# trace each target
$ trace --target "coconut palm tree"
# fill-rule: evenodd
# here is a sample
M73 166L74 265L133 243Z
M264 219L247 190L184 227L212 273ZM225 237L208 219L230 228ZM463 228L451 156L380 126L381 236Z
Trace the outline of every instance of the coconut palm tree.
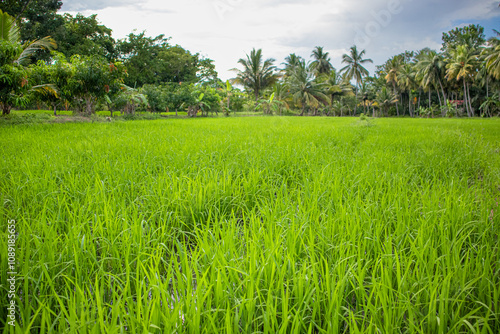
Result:
M494 95L486 98L486 100L481 104L480 109L481 110L482 110L484 114L482 115L492 116L492 110L493 110L500 107L500 99L498 93Z
M482 51L485 58L486 68L489 75L498 80L500 79L500 39L495 37L488 40L489 47Z
M417 73L420 79L420 84L424 89L428 89L430 90L432 86L434 86L441 103L438 86L441 88L441 92L443 96L444 101L446 102L446 95L444 91L442 79L444 77L446 64L443 55L433 50L428 49L424 49L417 56L417 63L416 65Z
M465 45L460 45L455 48L449 49L450 57L447 61L447 66L446 77L450 80L454 80L458 81L462 78L464 93L464 103L469 117L474 117L474 112L471 105L471 100L469 90L469 83L473 80L476 70L477 56L474 50Z
M329 56L329 53L323 51L323 47L316 46L314 50L312 52L311 56L314 60L311 64L311 65L315 70L317 75L326 74L330 72L333 68L333 67L330 62L331 60Z
M273 87L274 101L278 112L281 117L283 108L287 109L287 111L290 107L287 101L290 94L288 84L286 83L281 82L277 82Z
M292 94L294 101L300 104L302 108L301 116L304 115L306 107L311 107L315 109L319 107L320 103L327 104L328 98L324 93L325 84L317 81L314 75L314 71L311 66L301 63L301 65L297 66L290 79L290 93Z
M387 61L384 67L385 67L386 76L385 77L387 83L392 85L394 94L398 94L398 76L400 72L403 65L403 59L402 55L396 55ZM397 102L396 104L397 116L399 116L399 110Z
M398 102L396 94L391 92L386 88L388 87L382 87L382 89L377 93L376 98L375 100L381 112L387 114L387 110L389 107L391 105Z
M231 69L237 73L237 77L233 79L234 83L240 84L252 91L255 97L255 101L257 102L262 91L263 90L271 86L280 78L276 72L276 68L273 64L275 60L271 58L264 60L263 58L261 49L257 50L253 49L250 54L246 56L246 59L243 58L239 59L238 63L243 66L243 70L235 69Z
M412 95L412 90L416 87L416 83L415 76L416 78L415 68L413 63L407 63L402 66L398 75L399 87L403 93L407 91L408 97L408 101L409 113L412 118L413 114L411 101ZM403 109L403 116L405 113Z
M350 93L352 93L352 89L350 83L345 80L345 78L340 75L334 67L328 74L327 78L324 82L325 88L325 92L330 98L330 105L332 108L334 101L335 97Z
M342 62L347 65L339 71L344 74L346 78L350 81L354 78L356 81L356 95L356 99L357 101L357 95L358 87L364 77L369 75L368 70L362 65L369 63L373 63L372 59L364 59L363 57L366 53L364 49L359 53L355 45L350 48L350 53L342 55ZM356 114L357 108L357 103L356 101L354 113Z

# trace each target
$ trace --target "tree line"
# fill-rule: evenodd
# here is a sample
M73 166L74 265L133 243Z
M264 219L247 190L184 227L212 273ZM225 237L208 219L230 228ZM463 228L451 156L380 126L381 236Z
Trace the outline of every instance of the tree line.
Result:
M375 116L480 116L490 117L500 112L499 94L500 90L500 51L499 32L495 30L496 37L485 40L484 28L478 25L470 25L449 31L442 36L443 43L441 51L426 48L416 51L406 51L390 58L383 65L377 66L374 75L370 76L365 66L373 61L366 57L366 51L353 46L342 57L343 68L338 70L333 67L328 52L319 46L312 50L310 61L291 53L285 60L281 69L275 65L276 59L263 59L262 50L253 50L238 62L243 69L234 69L237 75L234 82L243 86L254 95L256 102L265 101L267 97L272 96L270 111L284 108L299 108L301 115L355 115L361 112Z
M213 60L192 53L179 45L173 45L163 34L152 38L143 33L132 32L125 39L115 40L111 37L111 30L98 22L96 15L85 16L81 15L57 14L63 2L53 0L23 1L6 0L0 4L0 28L4 33L0 34L0 105L4 114L9 114L12 107L33 109L51 107L57 115L57 109L69 109L86 114L93 114L97 108L105 108L111 111L118 110L132 114L137 108L152 111L176 110L190 107L194 110L205 112L220 110L209 107L219 104L220 97L215 92L215 87L221 87L222 83L218 77ZM203 104L198 100L203 96Z
M366 57L366 51L353 46L342 57L342 68L338 70L332 66L329 54L323 47L314 47L309 60L291 53L279 67L274 59L264 57L261 49L254 49L243 58L239 59L234 78L225 82L219 79L213 60L192 53L178 45L171 45L164 35L149 37L142 33L131 32L125 39L116 41L111 36L111 30L98 22L96 15L57 15L62 3L54 0L20 1L7 0L0 4L0 73L0 103L4 115L10 113L11 108L52 108L55 115L60 108L86 114L93 114L97 108L133 114L136 110L161 111L187 111L188 116L207 115L211 112L260 111L266 114L288 114L342 116L363 113L375 116L492 116L499 113L500 50L499 33L495 31L497 36L486 40L483 26L471 25L443 33L442 49L438 51L427 48L416 51L406 51L390 58L371 75L365 66L373 60Z

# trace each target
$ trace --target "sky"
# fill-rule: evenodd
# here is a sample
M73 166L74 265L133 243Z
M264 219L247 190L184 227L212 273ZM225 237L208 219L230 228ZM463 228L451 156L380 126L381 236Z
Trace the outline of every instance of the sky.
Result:
M214 60L220 78L226 80L236 76L230 69L238 67L238 59L246 57L253 48L262 49L264 58L275 58L277 67L281 67L285 57L294 52L309 61L312 50L321 45L330 56L332 65L338 69L342 68L341 57L353 45L366 50L366 58L371 58L375 64L367 66L372 75L376 65L381 65L389 58L406 50L414 51L427 47L440 50L442 33L471 23L484 25L486 36L493 36L492 28L500 31L500 0L288 0L116 0L107 1L99 0L82 1L74 0L63 0L62 12L87 15L96 14L99 21L113 30L113 38L123 39L131 32L139 33L143 31L153 37L163 34L171 38L170 44L178 44L189 51Z

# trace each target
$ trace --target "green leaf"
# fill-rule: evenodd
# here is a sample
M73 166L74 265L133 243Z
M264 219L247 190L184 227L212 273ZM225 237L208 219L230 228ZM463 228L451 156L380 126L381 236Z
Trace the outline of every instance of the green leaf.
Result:
M15 20L12 16L7 13L5 13L0 10L0 40L4 40L14 44L20 42L20 32L19 27L16 26Z

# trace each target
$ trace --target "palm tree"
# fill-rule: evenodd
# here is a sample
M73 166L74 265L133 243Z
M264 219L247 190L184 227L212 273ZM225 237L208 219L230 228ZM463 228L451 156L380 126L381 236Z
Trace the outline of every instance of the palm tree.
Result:
M333 67L330 62L331 60L329 57L329 53L323 51L323 47L316 46L311 55L311 57L315 60L311 63L312 67L316 70L317 75L326 74L330 72L333 68Z
M242 58L237 62L243 66L243 71L236 69L231 70L236 71L237 75L233 82L243 85L247 89L253 91L255 98L256 104L261 93L261 91L273 85L278 80L278 76L275 72L276 68L273 64L275 60L271 58L263 60L261 49L257 50L253 49L249 55L247 55L246 59Z
M493 116L492 115L491 110L495 108L496 108L500 107L500 99L498 94L494 95L486 98L486 99L481 105L479 109L483 111L483 115Z
M446 64L443 55L433 50L427 49L423 49L417 57L417 62L416 66L418 75L420 79L420 85L425 89L431 89L431 86L434 86L441 103L441 99L439 94L438 83L441 90L443 97L445 103L446 101L446 95L444 91L442 80L441 80L444 76L445 68Z
M385 65L386 76L385 77L387 83L392 84L394 94L398 94L397 86L398 84L398 76L400 72L403 65L403 59L402 55L397 55L387 61ZM399 116L399 110L397 102L396 104L397 116Z
M500 79L500 40L494 37L488 41L489 47L483 51L483 55L485 56L486 68L489 74L494 78L498 80Z
M371 98L374 94L373 91L373 87L370 82L366 81L364 81L359 88L359 92L358 93L360 96L363 102L363 112L367 115L369 111L369 107L372 105Z
M463 80L464 98L464 103L469 117L474 117L474 112L471 105L471 100L469 90L469 81L472 81L476 68L477 56L474 51L465 45L460 45L455 48L449 50L450 54L450 58L447 65L446 77L450 80L454 79L458 81L461 79Z
M300 65L300 63L305 62L303 58L299 56L298 56L294 53L291 54L285 58L285 62L281 64L285 65L284 71L286 76L290 76L293 72L296 67Z
M395 93L391 93L391 92L387 90L387 87L382 87L382 89L377 93L376 98L375 100L381 111L386 114L389 106L395 103L397 103L397 97Z
M288 106L287 100L289 96L289 88L287 84L288 83L277 82L273 87L274 100L275 104L276 105L280 116L282 115L282 110L284 106L285 109L289 109L289 104Z
M357 47L353 45L350 49L350 54L344 54L341 61L347 65L339 71L345 74L346 78L350 81L354 78L356 81L356 101L357 99L357 93L359 84L362 82L362 78L369 75L368 70L362 65L368 63L373 63L372 59L362 59L365 54L365 49L358 53ZM355 107L355 115L357 110L357 101Z
M411 117L413 117L412 104L411 106L412 91L415 86L416 81L415 76L414 64L408 63L402 66L399 73L399 87L402 89L403 93L406 92L408 93L408 101L409 113ZM403 116L405 113L403 109Z
M334 67L329 73L327 79L324 81L326 92L330 97L330 106L333 107L334 100L336 96L340 96L344 94L350 93L352 92L351 85L337 72Z
M302 108L301 116L304 115L306 107L318 108L320 103L327 104L328 98L324 93L324 84L317 81L314 75L314 71L310 65L306 65L303 63L297 67L290 78L290 91L294 100L300 104Z

